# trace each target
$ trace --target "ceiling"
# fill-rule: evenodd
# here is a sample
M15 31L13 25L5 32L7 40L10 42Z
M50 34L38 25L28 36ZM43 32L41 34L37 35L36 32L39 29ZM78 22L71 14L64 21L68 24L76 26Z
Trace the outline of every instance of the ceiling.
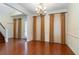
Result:
M14 11L15 10L1 3L0 4L0 14L6 14Z
M17 11L17 10L6 5L2 3L0 3L0 15L8 14L12 14L16 12L17 13L19 13L19 11Z
M56 10L58 10L67 9L69 4L70 3L44 3L44 5L46 8L47 12L52 12ZM29 12L32 14L35 14L35 12L36 14L35 9L38 5L37 3L19 3L19 5L23 7Z

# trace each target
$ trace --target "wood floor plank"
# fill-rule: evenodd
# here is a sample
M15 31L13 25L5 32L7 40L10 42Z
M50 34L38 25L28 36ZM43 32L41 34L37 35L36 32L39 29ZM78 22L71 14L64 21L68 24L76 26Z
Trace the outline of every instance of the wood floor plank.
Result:
M8 43L5 44L5 43L0 44L0 55L74 55L74 54L68 46L63 44L64 45L55 43L51 44L47 43L49 42L45 42L33 41L25 42L25 40L12 40L10 39Z

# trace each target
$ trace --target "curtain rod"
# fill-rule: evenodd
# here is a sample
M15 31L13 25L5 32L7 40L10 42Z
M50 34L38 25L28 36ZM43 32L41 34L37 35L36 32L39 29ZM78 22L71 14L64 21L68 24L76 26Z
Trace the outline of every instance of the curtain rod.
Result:
M65 13L69 13L67 12L61 12L57 13L52 13L48 15L54 14L58 14Z
M48 13L48 15L56 14L65 13L69 13L67 12L59 12L57 13ZM33 15L36 16L38 15ZM45 16L45 15L44 14L44 16Z

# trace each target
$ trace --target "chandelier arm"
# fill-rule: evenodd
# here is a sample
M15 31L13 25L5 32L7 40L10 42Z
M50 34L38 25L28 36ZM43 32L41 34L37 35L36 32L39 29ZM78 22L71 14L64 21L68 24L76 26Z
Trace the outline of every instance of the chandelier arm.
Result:
M39 15L45 15L46 13L46 6L45 8L43 3L41 3L37 6L36 11L36 13Z

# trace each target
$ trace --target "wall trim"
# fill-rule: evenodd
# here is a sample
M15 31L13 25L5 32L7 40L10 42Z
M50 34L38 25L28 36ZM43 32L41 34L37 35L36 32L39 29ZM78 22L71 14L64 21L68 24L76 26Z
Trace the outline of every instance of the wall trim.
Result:
M75 38L79 39L78 35L70 33L66 33L66 34Z
M75 54L73 55L76 55L72 48L67 44L66 44L69 49Z
M69 36L73 37L74 38L79 39L78 35L71 33L66 33L66 37ZM70 45L66 43L67 46L72 50L75 55L76 53ZM67 39L66 38L66 40L67 40Z

